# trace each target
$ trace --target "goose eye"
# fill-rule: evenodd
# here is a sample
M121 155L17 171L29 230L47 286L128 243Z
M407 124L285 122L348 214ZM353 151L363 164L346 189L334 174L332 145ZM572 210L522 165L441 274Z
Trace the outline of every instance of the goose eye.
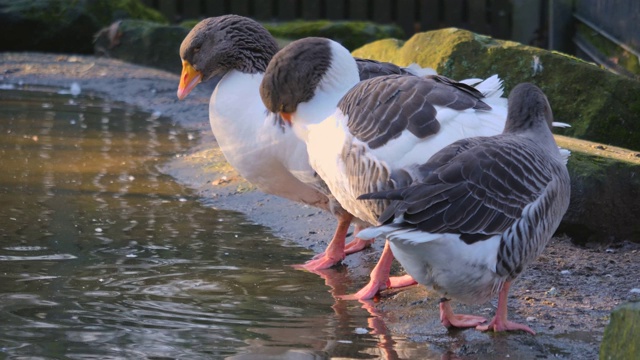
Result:
M194 54L198 53L201 49L201 47L197 46L199 47L195 47L193 50Z

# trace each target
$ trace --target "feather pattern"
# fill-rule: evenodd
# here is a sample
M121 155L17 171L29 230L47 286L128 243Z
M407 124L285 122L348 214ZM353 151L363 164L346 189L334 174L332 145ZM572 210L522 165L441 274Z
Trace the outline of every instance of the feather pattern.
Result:
M473 135L494 135L503 130L506 116L506 99L501 98L501 82L496 76L480 82L473 82L483 90L439 76L414 76L388 75L361 82L358 73L358 63L345 48L330 40L314 38L294 41L278 53L270 63L261 84L261 96L268 109L289 118L294 132L306 143L311 166L326 183L331 193L344 209L362 221L373 225L390 202L381 198L366 202L357 200L357 196L363 193L400 188L412 184L420 170L416 165L422 163L438 150L454 141ZM322 56L309 56L319 50Z
M415 75L417 76L438 75L432 68L422 68L416 64L412 64L407 67L401 67L391 63L381 62L375 60L369 59L355 58L357 64L360 77L360 80L370 79L376 77L390 75Z
M411 76L391 75L392 76L379 77L360 82L345 95L337 105L348 118L348 126L350 133L360 140L368 143L370 148L375 149L398 137L406 130L421 139L438 133L440 129L437 106L459 111L471 109L488 111L492 108L482 101L482 93L467 85L453 81L442 76L416 77Z
M532 139L499 135L494 137L476 138L462 140L447 147L432 157L429 162L417 168L424 179L412 186L383 193L364 195L361 199L382 198L403 200L394 205L394 213L378 220L383 223L388 223L401 214L407 225L429 233L458 233L465 242L472 243L505 232L516 220L521 218L524 209L546 192L556 167L554 163L544 162L545 154L535 146Z
M565 165L567 156L559 151L551 133L552 119L551 110L542 92L533 85L526 84L515 87L510 98L509 115L503 134L490 137L477 137L460 140L444 148L416 169L419 180L403 188L362 195L361 199L384 199L392 202L379 218L381 226L364 230L358 235L364 239L384 235L390 240L392 251L411 275L417 280L461 301L472 302L483 301L494 295L503 283L515 279L542 251L558 226L569 205L570 191L569 175Z

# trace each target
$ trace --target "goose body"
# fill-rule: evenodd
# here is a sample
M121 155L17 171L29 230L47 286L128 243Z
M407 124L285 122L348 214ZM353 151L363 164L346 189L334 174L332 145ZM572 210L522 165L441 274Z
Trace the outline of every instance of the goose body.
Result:
M182 100L198 83L217 76L221 78L211 96L209 106L209 116L211 128L226 159L244 178L265 192L330 211L338 218L338 225L331 243L343 243L352 217L336 202L325 184L310 165L305 143L299 139L277 114L266 109L260 98L259 87L268 64L278 49L275 40L263 26L248 18L235 15L227 15L203 20L194 27L184 40L180 49L183 69L177 95ZM390 73L430 72L430 69L404 69L394 65L375 61L361 61L360 67L364 77ZM341 260L347 252L355 252L368 243L355 242L353 246L345 250L341 248L331 251L331 255L322 261L315 262L308 267L312 270L326 268Z
M267 113L262 102L247 100L259 98L258 88L262 77L258 74L247 74L233 69L222 78L212 94L209 108L210 122L221 150L230 164L246 179L266 193L275 194L293 200L328 210L328 197L322 190L322 185L307 161L305 144L297 139L291 130L274 126L275 115Z
M441 318L444 325L461 327L476 326L482 330L521 330L534 333L530 328L507 320L506 302L510 283L534 260L538 257L557 228L569 205L570 181L566 165L566 155L559 150L551 133L552 113L546 97L535 85L525 83L515 87L510 94L507 122L503 133L495 136L464 139L445 147L418 168L419 176L412 185L399 189L364 195L366 199L385 199L393 201L380 217L381 226L364 230L360 235L364 239L382 236L387 238L393 253L407 271L419 282L439 292L446 299L454 299L467 303L482 303L499 294L498 310L495 318L488 325L479 325L485 321L479 317L453 314L446 300L441 305Z
M325 181L338 201L355 216L374 225L386 204L382 202L364 202L356 199L361 194L406 185L415 177L415 166L455 140L471 136L496 134L502 130L506 116L504 105L497 106L495 110L480 100L481 94L468 94L451 85L440 82L442 77L423 78L394 75L367 80L357 84L345 94L332 115L318 123L307 125L307 144L312 166ZM311 109L304 108L300 116ZM430 100L431 96L444 98Z
M197 24L182 42L180 53L184 66L177 96L182 99L200 82L216 76L222 77L213 92L209 104L209 117L211 128L226 159L243 177L263 191L328 210L330 200L322 190L321 179L313 180L315 173L305 157L306 152L305 145L296 139L291 131L274 127L272 122L277 121L275 114L269 114L259 100L259 85L268 62L278 49L274 39L261 25L250 19L233 15L205 19Z
M308 38L293 42L278 53L269 64L261 86L262 99L270 111L279 112L291 122L294 132L306 142L311 165L325 182L333 195L343 208L364 222L373 225L390 202L384 199L362 201L357 199L361 194L392 189L410 185L418 175L417 166L443 147L464 137L494 135L500 133L504 127L506 116L506 99L502 98L501 81L494 76L476 85L492 96L486 97L474 87L439 76L418 77L414 76L390 75L359 81L356 63L347 50L331 40L319 38ZM386 248L380 261L372 273L370 283L353 297L361 299L371 298L380 290L390 286L396 287L412 283L412 279L390 280L388 271L393 257ZM291 83L308 84L304 91L288 87Z

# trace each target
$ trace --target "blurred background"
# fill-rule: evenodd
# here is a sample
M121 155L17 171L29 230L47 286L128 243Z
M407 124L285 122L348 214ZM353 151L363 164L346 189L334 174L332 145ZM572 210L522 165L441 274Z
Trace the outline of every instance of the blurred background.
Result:
M408 39L415 33L451 27L461 28L480 34L573 55L598 64L616 73L638 79L640 75L640 1L634 0L121 0L117 1L97 0L0 0L0 33L7 34L0 39L0 51L38 51L64 53L96 54L161 68L174 72L181 70L177 52L180 43L190 28L203 18L229 14L248 16L263 23L277 39L290 40L308 36L328 37L338 41L352 51L375 40L387 38ZM174 63L164 63L173 57Z
M143 0L143 4L156 9L172 22L177 23L187 20L233 13L250 17L260 21L277 22L296 20L363 20L383 24L394 24L400 27L404 33L404 38L408 38L415 33L447 27L457 27L498 38L575 55L586 60L595 62L617 73L631 76L640 74L638 59L640 55L640 2L636 0Z

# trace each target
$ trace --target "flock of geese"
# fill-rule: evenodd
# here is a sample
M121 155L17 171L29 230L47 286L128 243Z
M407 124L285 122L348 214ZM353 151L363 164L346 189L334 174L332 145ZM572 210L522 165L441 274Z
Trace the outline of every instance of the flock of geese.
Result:
M377 237L386 241L381 258L372 272L369 285L345 299L370 299L382 289L420 283L441 294L440 315L443 326L497 331L520 330L535 334L531 328L507 319L507 300L510 284L543 250L569 206L570 184L566 163L570 152L557 147L550 127L568 125L555 122L545 94L533 84L523 82L512 89L507 100L503 96L502 81L495 75L489 78L455 81L414 65L404 68L389 63L353 58L346 48L326 38L307 38L295 41L280 50L271 34L257 22L241 16L227 15L203 20L192 29L180 47L183 69L177 94L182 100L197 84L218 75L221 79L210 97L209 114L212 131L228 162L246 179L265 192L320 208L336 215L336 231L325 251L299 267L310 271L333 267L350 254L368 247ZM498 305L494 319L454 313L448 301L453 299L467 303L483 303L497 295ZM402 264L408 275L392 278L388 274L394 257ZM346 245L345 241L351 223L355 224L354 239Z

